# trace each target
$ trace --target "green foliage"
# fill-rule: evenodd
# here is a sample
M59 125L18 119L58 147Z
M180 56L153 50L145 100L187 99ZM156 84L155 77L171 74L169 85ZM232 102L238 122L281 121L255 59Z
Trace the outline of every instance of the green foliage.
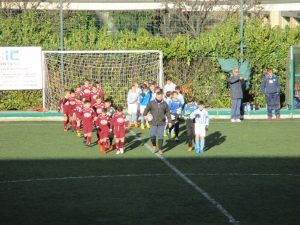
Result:
M227 84L227 79L229 75L222 72L216 58L230 58L241 59L240 46L240 28L239 20L233 18L224 23L215 26L195 39L187 35L179 34L173 39L156 35L143 28L131 32L125 28L117 32L109 33L107 27L99 27L96 20L89 12L81 11L67 12L64 16L64 43L67 50L161 50L164 54L164 75L173 77L178 83L182 85L188 82L192 82L191 88L194 95L197 99L203 99L212 107L230 107L229 91ZM244 42L247 47L244 50L244 59L249 59L252 70L250 85L251 90L244 93L245 100L252 101L259 106L265 106L265 98L260 90L260 83L268 67L273 67L282 84L281 95L281 105L285 104L284 94L285 90L286 58L291 45L300 45L300 27L292 29L287 26L283 29L265 24L260 20L249 20L245 22L244 37ZM59 43L59 26L58 13L53 11L32 11L28 10L11 17L0 17L0 46L42 46L44 50L57 50ZM0 110L16 108L22 110L41 102L41 96L33 91L32 95L35 99L31 104L25 105L18 103L12 104L10 98L20 102L24 100L19 93L31 95L31 92L1 91L2 99L0 105ZM112 84L104 88L108 96L116 92ZM129 88L125 84L115 87L119 90L123 88L125 94ZM125 101L126 96L119 96L117 102ZM60 86L59 73L55 84ZM115 12L115 19L119 18ZM149 14L149 18L155 15Z

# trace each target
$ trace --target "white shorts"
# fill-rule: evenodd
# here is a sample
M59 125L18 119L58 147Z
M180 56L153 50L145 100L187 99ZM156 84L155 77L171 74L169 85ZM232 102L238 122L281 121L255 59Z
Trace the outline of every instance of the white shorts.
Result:
M207 126L205 124L201 124L195 123L195 135L200 135L201 137L205 137L206 133L205 127Z
M128 104L128 114L138 113L137 112L138 108L138 104Z
M140 105L140 113L142 116L144 111L146 107L147 106L142 105Z

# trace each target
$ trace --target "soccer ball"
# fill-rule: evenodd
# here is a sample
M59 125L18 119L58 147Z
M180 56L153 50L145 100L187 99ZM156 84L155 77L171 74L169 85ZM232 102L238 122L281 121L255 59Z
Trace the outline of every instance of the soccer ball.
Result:
M152 114L148 114L147 117L148 121L152 121L153 119L153 115Z

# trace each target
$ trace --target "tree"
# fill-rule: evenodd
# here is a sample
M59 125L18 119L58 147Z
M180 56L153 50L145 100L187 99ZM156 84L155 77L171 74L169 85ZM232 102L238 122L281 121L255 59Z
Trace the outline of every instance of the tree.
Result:
M240 10L240 0L230 0L226 1L222 0L156 0L161 1L165 8L166 12L164 20L164 23L161 27L161 31L165 36L172 37L176 36L179 33L185 34L189 34L193 38L198 37L201 33L210 28L212 24L224 22L224 21L231 16L239 16ZM259 0L244 0L244 11L245 15L253 17L259 15L263 8Z

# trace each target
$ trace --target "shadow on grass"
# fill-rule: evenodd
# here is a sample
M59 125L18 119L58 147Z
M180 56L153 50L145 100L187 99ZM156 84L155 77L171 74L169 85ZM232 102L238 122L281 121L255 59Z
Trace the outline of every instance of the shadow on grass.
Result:
M210 134L205 137L205 146L204 151L207 151L214 147L219 145L226 141L226 136L222 136L222 135L220 131L216 131L216 132Z

